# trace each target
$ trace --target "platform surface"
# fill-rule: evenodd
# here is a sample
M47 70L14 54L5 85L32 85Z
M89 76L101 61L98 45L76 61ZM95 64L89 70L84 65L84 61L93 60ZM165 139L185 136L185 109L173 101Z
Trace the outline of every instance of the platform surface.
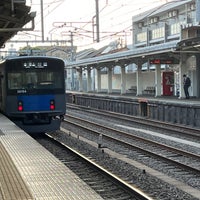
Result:
M0 113L0 200L55 200L59 199L68 200L102 200L102 198L76 175L62 163L43 147L32 138L4 116Z

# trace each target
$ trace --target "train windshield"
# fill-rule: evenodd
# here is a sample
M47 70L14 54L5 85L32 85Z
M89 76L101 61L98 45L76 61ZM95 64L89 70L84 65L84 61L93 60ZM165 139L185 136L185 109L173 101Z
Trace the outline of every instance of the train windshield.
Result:
M64 71L63 67L58 65L54 66L51 65L47 66L47 63L38 65L31 63L26 64L21 62L22 63L17 63L21 65L20 66L15 63L15 67L9 67L7 70L7 78L8 82L7 83L8 91L15 91L18 93L32 93L41 91L43 93L47 92L52 92L52 91L56 92L62 91L63 93L64 87Z

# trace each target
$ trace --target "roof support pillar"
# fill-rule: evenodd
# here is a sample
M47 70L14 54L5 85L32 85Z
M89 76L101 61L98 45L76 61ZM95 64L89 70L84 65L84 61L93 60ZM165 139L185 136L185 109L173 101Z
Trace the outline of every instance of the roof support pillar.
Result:
M137 85L137 95L136 93L137 96L142 95L142 91L143 85L142 86L143 81L142 72L142 64L138 64L137 67L136 77Z
M157 66L156 64L155 77L155 96L161 96L161 66L159 63Z
M197 87L197 98L200 98L200 56L198 53L196 56L196 73L197 85L196 83Z
M125 66L121 66L121 94L125 94L126 92L126 77Z
M179 91L179 98L185 98L184 90L183 85L183 75L186 74L187 74L187 59L188 57L186 53L181 53L180 59L179 74L179 81L180 79L179 84L179 88L180 86Z
M112 93L112 69L113 71L112 67L109 67L108 70L108 92L109 94Z
M97 75L97 92L98 94L101 90L101 69L97 68L99 69L96 69Z
M78 71L79 77L78 76L79 82L79 91L82 92L83 90L83 76L82 78L83 74L82 69L81 67Z
M91 70L89 67L87 70L87 92L90 92L92 90L91 87L92 81L91 74Z

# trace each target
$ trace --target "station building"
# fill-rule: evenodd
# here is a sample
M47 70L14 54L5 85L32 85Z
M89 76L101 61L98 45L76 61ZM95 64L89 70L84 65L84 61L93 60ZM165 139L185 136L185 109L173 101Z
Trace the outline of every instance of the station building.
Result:
M78 91L84 91L84 77L86 80L86 91L101 92L106 90L107 94L117 90L122 94L133 93L138 96L145 94L156 96L178 96L180 99L185 97L183 86L183 74L187 74L190 78L192 83L189 90L190 96L200 98L200 59L199 55L200 41L200 0L184 0L182 1L172 1L143 13L132 17L132 30L133 42L132 47L128 50L119 51L115 53L97 55L93 57L89 57L71 62L67 64L67 68L74 68L78 73L79 86Z

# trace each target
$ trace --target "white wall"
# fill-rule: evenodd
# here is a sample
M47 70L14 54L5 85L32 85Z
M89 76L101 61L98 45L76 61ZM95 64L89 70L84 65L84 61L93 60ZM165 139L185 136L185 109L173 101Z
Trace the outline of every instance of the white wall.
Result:
M147 72L142 72L142 76L143 90L146 89L147 86L155 86L155 72L153 71L145 71ZM126 90L128 90L132 86L136 86L136 73L127 73L126 76ZM121 74L117 74L112 76L112 89L121 89ZM101 77L101 89L108 89L108 78L107 74L102 74Z

